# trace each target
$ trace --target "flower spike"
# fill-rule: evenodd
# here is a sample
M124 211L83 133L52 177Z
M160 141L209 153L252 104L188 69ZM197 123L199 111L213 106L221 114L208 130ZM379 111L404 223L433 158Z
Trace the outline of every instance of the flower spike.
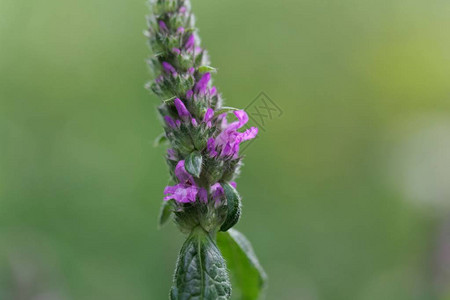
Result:
M187 299L199 299L204 300L221 299L226 300L231 298L231 288L225 262L216 243L216 237L226 236L240 248L239 242L244 241L242 237L234 242L231 229L239 220L241 213L240 197L236 189L236 181L243 156L239 153L240 144L256 137L259 130L255 127L244 129L249 119L245 111L222 107L222 98L216 87L212 85L212 73L217 70L211 67L207 53L200 45L200 40L196 30L189 0L149 0L152 13L149 17L149 28L147 34L154 56L149 60L149 64L155 74L155 79L149 86L161 101L157 109L164 123L164 140L170 145L166 157L173 183L165 187L164 192L163 214L171 213L180 230L189 234L180 255L170 296L170 300ZM236 120L228 124L227 113L233 110ZM264 282L263 273L253 282Z

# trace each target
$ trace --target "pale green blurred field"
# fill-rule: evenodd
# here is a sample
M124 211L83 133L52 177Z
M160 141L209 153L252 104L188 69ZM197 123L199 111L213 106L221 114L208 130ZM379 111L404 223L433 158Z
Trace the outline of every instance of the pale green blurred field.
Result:
M444 225L450 213L450 2L443 0L420 1L416 0L192 0L203 45L210 50L212 65L220 69L214 80L230 106L245 107L263 90L283 109L283 115L266 123L265 130L246 151L245 167L237 185L244 199L243 217L237 227L251 240L269 276L268 300L376 300L445 299L446 286L450 286L450 255L443 250L450 240ZM157 99L143 88L150 77L144 61L150 55L143 33L147 8L143 0L0 0L0 299L167 299L176 257L184 239L172 224L157 232L156 221L164 187L168 180L163 148L153 148L152 141L162 130L155 113Z

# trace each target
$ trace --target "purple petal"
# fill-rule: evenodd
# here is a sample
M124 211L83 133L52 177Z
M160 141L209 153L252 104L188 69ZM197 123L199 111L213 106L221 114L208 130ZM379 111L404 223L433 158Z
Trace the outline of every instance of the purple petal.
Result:
M181 52L180 49L176 48L172 48L172 52L178 55L180 55Z
M191 120L191 124L195 127L197 127L198 124L195 118L192 118Z
M207 71L197 83L194 90L198 93L204 93L206 92L207 86L211 78L211 74L208 72Z
M204 116L203 122L206 123L210 122L212 119L214 115L214 110L212 108L208 108Z
M221 154L222 157L229 156L233 154L233 150L232 146L230 142L228 142L223 148Z
M217 89L214 85L210 90L209 92L211 96L215 96L217 93Z
M174 103L177 110L178 114L181 118L184 118L190 116L190 114L183 102L178 98L175 98Z
M164 194L167 195L164 199L166 201L172 199L180 203L184 203L195 202L198 192L198 187L194 186L187 186L183 184L178 184L174 186L167 186L164 191Z
M207 144L207 150L209 153L211 157L215 157L217 154L216 150L215 149L215 139L211 137L211 138L208 139Z
M177 73L175 69L170 63L166 62L162 62L163 69L168 73L175 74Z
M185 13L187 9L186 8L185 6L181 6L179 9L179 12L183 14L184 13Z
M237 143L235 144L234 145L232 151L233 159L238 159L239 155L239 151L240 145L241 144Z
M211 186L211 191L213 199L214 200L216 205L219 204L222 199L224 195L224 190L222 186L218 183L215 184Z
M179 186L182 184L178 184L174 186L166 186L165 190L164 188L164 193L165 195L170 194L171 194L175 193L178 187Z
M159 26L160 30L164 32L168 32L169 30L165 23L166 22L160 21L159 22Z
M186 42L184 47L185 47L186 50L192 50L195 44L195 38L194 34L191 34Z
M237 183L234 181L228 183L232 186L232 187L237 188Z
M172 128L175 129L177 127L173 119L169 116L164 116L164 119L167 125Z
M221 127L224 128L226 128L228 126L227 117L226 119L227 113L222 113L224 114L220 114L217 118L217 120L221 123Z
M234 114L237 117L238 121L238 127L236 128L241 128L243 126L248 122L249 118L247 114L244 110L237 110L239 111L235 111Z
M193 75L195 71L195 68L192 67L188 69L188 73L191 75Z
M189 99L192 97L193 93L193 91L192 90L188 90L186 93L186 98Z
M163 81L164 77L161 75L159 76L155 79L155 83L159 84L160 83Z
M171 148L167 149L167 155L168 159L176 161L177 159L175 150Z
M208 199L207 190L203 188L200 188L198 192L198 197L201 202L206 203L208 202Z
M250 127L252 128L248 129L241 134L242 140L243 141L249 140L255 138L257 136L258 132L258 128L256 127Z
M183 34L185 30L184 27L180 27L177 29L177 33L179 34Z
M191 185L195 183L192 176L185 170L185 162L184 160L180 160L177 165L175 169L175 174L178 179L180 183L190 183Z

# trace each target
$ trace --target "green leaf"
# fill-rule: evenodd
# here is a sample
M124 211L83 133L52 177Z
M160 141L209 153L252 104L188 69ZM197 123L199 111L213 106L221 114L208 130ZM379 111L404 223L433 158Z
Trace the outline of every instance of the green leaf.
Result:
M222 107L218 109L217 109L214 114L214 116L216 116L220 115L224 113L230 113L230 112L239 110L238 108L228 107Z
M227 200L227 216L225 222L221 225L220 231L226 231L235 225L239 220L241 213L241 200L239 195L235 188L228 183L222 184L223 189L224 187L225 196Z
M168 201L163 201L162 205L161 206L160 212L158 220L158 228L161 228L164 224L168 223L167 222L170 218L173 212L174 205L175 203L173 199L172 199Z
M172 288L170 294L170 300L177 300L192 299L203 300L226 300L230 299L231 293L231 287L225 262L218 248L207 232L200 227L196 227L185 242L181 250L179 255Z
M212 72L216 72L216 68L209 66L200 66L198 70L201 73Z
M157 147L168 142L168 140L165 133L161 133L154 141L153 146L156 147Z
M185 167L187 172L194 176L198 178L200 175L202 168L202 163L203 159L201 154L199 152L195 151L189 154L185 159Z
M250 243L243 234L233 229L231 229L226 232L219 232L217 235L217 243L227 263L230 273L233 285L233 298L237 300L254 300L261 299L264 294L264 289L267 283L267 276L260 264L256 256Z

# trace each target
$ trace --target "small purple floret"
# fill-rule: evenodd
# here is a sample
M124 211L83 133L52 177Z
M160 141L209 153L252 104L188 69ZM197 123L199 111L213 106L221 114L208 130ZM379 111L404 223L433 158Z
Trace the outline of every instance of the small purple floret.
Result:
M195 86L194 91L199 94L205 94L206 92L206 90L210 80L211 80L211 75L208 71L208 73L205 73Z
M191 34L186 42L184 46L186 50L191 50L191 52L194 48L195 42L195 38L194 34Z
M224 196L224 190L222 186L218 183L215 183L215 184L211 186L211 190L212 198L216 206L219 205Z
M159 27L162 32L166 32L166 34L169 30L164 21L159 21Z
M207 144L207 150L209 153L211 157L213 157L217 156L218 153L217 152L215 149L215 139L211 137L211 138L208 139Z
M190 114L183 102L178 98L175 98L174 103L177 110L178 114L180 117L180 118L185 119L190 116Z
M177 160L176 153L174 149L170 148L168 149L167 150L167 155L168 159L173 160L173 161Z
M171 118L173 117L168 116L164 116L164 119L166 123L170 128L175 129L177 127L173 119Z
M241 142L255 138L259 130L255 127L252 127L241 133L236 130L241 129L248 121L248 116L243 110L239 110L234 112L234 113L238 120L227 125L223 120L225 126L222 132L216 137L215 142L215 147L220 150L221 148L220 155L222 157L227 157L231 156L235 159L238 158L239 148ZM211 155L211 150L208 149L210 153Z
M198 192L198 197L200 201L206 204L208 201L208 197L207 190L204 188L200 188Z
M208 108L204 116L203 122L207 124L208 127L211 127L212 126L211 121L214 115L214 112L212 108Z
M173 199L177 202L182 203L186 203L195 202L198 192L198 187L196 186L187 186L182 184L178 184L174 186L167 186L164 191L165 196L164 199L166 201Z
M172 199L174 199L176 202L183 203L195 202L198 194L199 190L192 177L185 169L185 161L181 159L178 163L175 169L175 174L179 182L177 185L171 186L167 186L164 191L164 194L167 195L164 199L166 201Z
M166 62L162 62L162 65L163 69L168 73L172 73L170 74L175 75L177 74L176 70L170 63Z
M180 27L177 29L177 33L179 34L183 34L185 31L184 27Z
M158 76L155 80L155 83L159 84L163 81L164 77L162 75Z

